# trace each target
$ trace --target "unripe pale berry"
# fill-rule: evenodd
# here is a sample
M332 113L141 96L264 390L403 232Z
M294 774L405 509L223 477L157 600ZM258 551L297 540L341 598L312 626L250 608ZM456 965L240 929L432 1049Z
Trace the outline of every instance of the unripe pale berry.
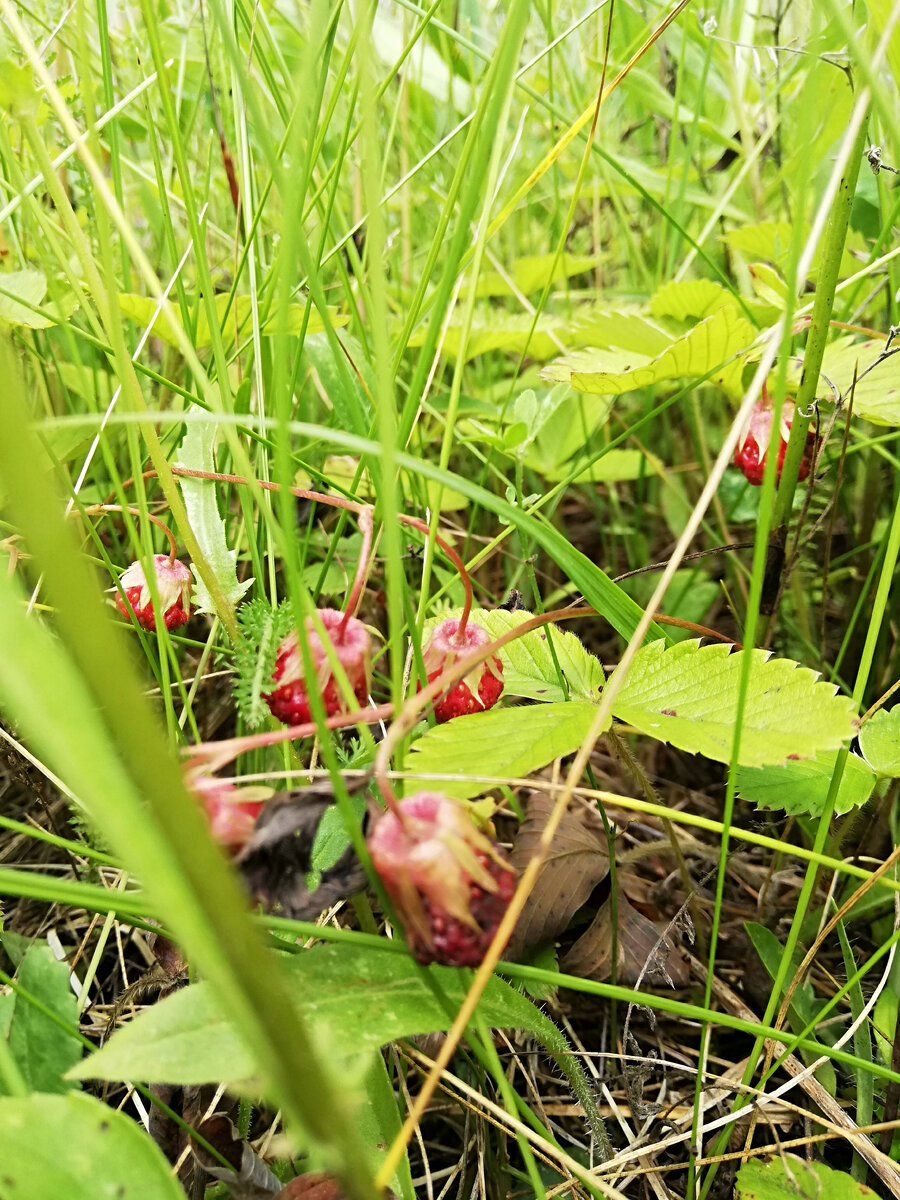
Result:
M177 559L171 560L165 555L154 555L152 560L156 578L156 587L166 629L171 631L186 623L191 616L192 577L189 568ZM137 561L129 566L121 576L120 583L134 614L134 618L142 628L154 632L156 628L156 614L153 608L151 594L142 563ZM121 594L117 593L115 599L116 606L123 616L131 617Z
M236 853L248 842L253 833L258 816L273 793L271 787L249 786L239 788L206 772L201 765L188 763L184 777L187 790L195 796L207 816L212 837L221 845Z
M763 386L762 396L755 404L735 451L734 462L752 485L761 486L768 452L773 437L774 409L772 400ZM795 403L786 397L782 405L777 444L776 480L780 479L788 440L795 413ZM798 480L802 481L808 476L815 450L815 433L810 428L798 471Z
M288 725L304 724L311 720L309 693L297 632L292 630L280 643L272 678L275 686L264 698L274 716ZM353 693L360 705L366 704L369 690L371 646L369 633L362 622L335 609L319 609L318 613L335 653L346 675ZM344 698L312 618L308 617L305 623L310 655L327 716L346 710Z
M495 655L473 666L468 673L434 703L434 712L437 723L443 723L457 716L479 712L494 707L503 690L502 666L500 658ZM491 641L490 635L478 625L468 622L460 635L458 619L450 618L438 624L423 651L423 659L428 682L432 682L446 670L452 667L458 658L480 649Z
M368 838L368 846L375 868L389 896L412 953L423 964L435 962L451 966L477 966L481 962L506 911L515 888L516 875L498 846L477 828L463 804L440 793L420 792L400 801L379 818Z

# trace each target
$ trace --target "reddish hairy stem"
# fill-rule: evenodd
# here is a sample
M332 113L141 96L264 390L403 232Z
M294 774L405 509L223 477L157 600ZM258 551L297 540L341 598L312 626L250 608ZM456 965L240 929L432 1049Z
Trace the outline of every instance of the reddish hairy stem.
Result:
M352 588L345 605L343 619L338 630L339 634L343 634L349 619L354 616L360 602L369 571L369 560L372 548L373 536L373 511L370 506L360 511L358 523L362 534L362 544L356 574Z
M183 753L186 758L204 762L210 769L217 770L243 752L278 745L285 741L314 736L319 728L314 721L258 734L200 743L184 748ZM393 704L387 704L347 713L335 714L324 721L325 728L332 730L362 723L369 724L392 719L393 713Z
M87 515L109 512L126 512L137 517L141 517L141 511L135 507L104 503L85 507L82 511ZM148 512L146 516L153 523L166 535L170 547L168 558L170 564L175 561L177 549L176 539L170 528L158 517ZM77 513L78 509L72 509L70 513Z
M435 532L435 540L445 555L459 573L464 590L464 602L458 632L464 631L471 610L473 593L470 576L461 558L445 539ZM364 512L372 511L371 506L344 498L294 486L287 488L292 496L355 513L361 517ZM240 486L250 486L250 480L241 475L195 470L174 465L170 468L173 475L234 484ZM427 524L415 517L400 512L397 519L403 524L427 535L429 531ZM255 483L263 490L278 492L283 490L281 484L259 480ZM142 472L142 478L153 478L158 474L154 469ZM126 487L134 481L128 480L122 487ZM352 615L349 605L346 611Z

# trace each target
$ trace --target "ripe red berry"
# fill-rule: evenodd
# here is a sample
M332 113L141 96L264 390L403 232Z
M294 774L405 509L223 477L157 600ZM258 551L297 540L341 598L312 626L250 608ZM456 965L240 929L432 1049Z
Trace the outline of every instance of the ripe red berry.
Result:
M280 643L272 678L275 688L263 697L275 717L289 725L302 724L311 721L311 709L297 632L292 630ZM370 673L370 638L366 627L358 620L334 609L319 609L318 614L359 705L364 705L368 697ZM330 716L347 708L322 642L310 616L305 623L310 654L326 712Z
M774 413L773 402L764 385L762 395L754 406L749 420L736 448L734 461L750 483L756 486L761 486L769 447L772 440ZM780 479L788 440L795 413L795 403L786 397L782 405L778 438L776 479ZM816 440L814 431L809 430L798 472L798 480L802 481L808 476L814 454Z
M165 555L160 554L153 557L157 591L166 629L171 631L186 623L191 615L192 576L189 568L177 559L171 560ZM141 562L137 561L129 566L121 576L120 583L138 624L146 630L156 631L156 615L153 608L151 594ZM124 617L131 616L121 594L117 593L115 599L116 606Z
M499 656L493 656L475 665L464 677L435 702L434 712L437 723L443 723L455 717L489 709L496 704L503 690L502 665ZM481 627L469 621L460 635L458 619L451 618L439 623L422 653L428 682L432 682L455 663L457 658L476 651L490 642L490 635Z
M476 827L464 805L440 793L421 792L400 801L378 820L368 838L369 853L403 927L411 951L421 964L435 962L451 966L477 966L481 962L506 911L515 888L515 874L499 847Z

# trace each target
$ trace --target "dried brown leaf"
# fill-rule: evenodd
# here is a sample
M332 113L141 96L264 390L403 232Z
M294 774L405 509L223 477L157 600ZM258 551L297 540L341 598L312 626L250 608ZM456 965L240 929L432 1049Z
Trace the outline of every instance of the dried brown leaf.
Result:
M530 948L555 937L566 929L573 915L587 900L596 886L609 872L606 840L601 831L590 826L582 812L571 808L565 814L512 936L507 953L510 959L520 958ZM520 874L533 856L555 802L544 793L536 792L529 797L526 815L519 828L511 855L512 864Z
M689 971L675 943L664 925L657 925L639 912L619 888L617 910L617 963L616 982L624 986L664 982L674 986L684 986L688 982ZM604 902L590 926L571 948L560 964L562 970L578 977L604 981L610 979L612 958L612 907L610 898Z

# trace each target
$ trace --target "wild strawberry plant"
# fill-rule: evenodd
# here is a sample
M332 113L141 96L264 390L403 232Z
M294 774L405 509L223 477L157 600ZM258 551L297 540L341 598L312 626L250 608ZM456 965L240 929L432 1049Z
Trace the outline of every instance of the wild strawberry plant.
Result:
M245 4L22 7L0 0L0 510L0 701L15 809L0 816L0 891L11 914L0 934L0 1195L198 1194L245 1188L291 1196L320 1185L356 1198L486 1182L487 1194L639 1193L649 1152L671 1195L711 1195L729 1131L727 1111L694 1160L705 1086L729 1055L748 1060L741 1082L765 1094L779 1065L811 1098L806 1120L852 1131L844 1168L895 1194L890 1141L860 1131L896 1120L891 838L899 764L891 603L900 540L894 432L900 423L893 206L896 39L892 6L718 6L715 13L529 6L248 8ZM463 1124L427 1107L438 1081L464 1095L480 1171L444 1152ZM158 1086L229 1085L220 1114L165 1110ZM647 1091L662 1086L678 1163L641 1141ZM781 1174L743 1165L737 1190L782 1185ZM520 1051L534 1037L554 1066L550 1085ZM100 1095L147 1121L163 1151ZM765 1149L746 1104L749 1153ZM441 1045L397 1041L441 1031ZM106 1037L133 1003L145 1008Z

